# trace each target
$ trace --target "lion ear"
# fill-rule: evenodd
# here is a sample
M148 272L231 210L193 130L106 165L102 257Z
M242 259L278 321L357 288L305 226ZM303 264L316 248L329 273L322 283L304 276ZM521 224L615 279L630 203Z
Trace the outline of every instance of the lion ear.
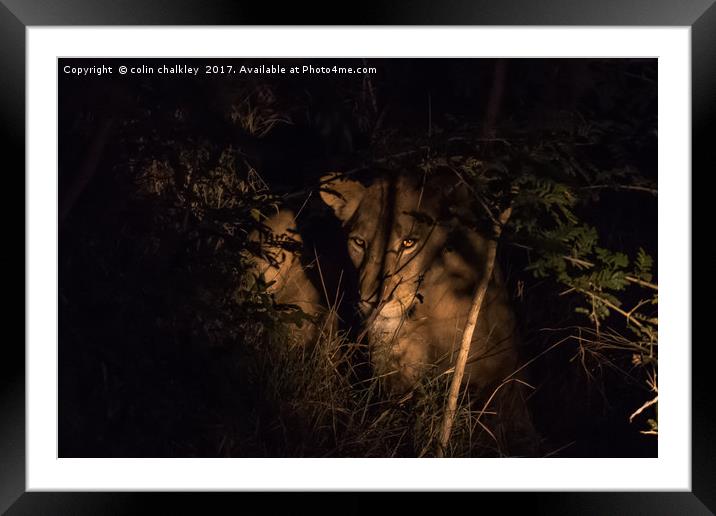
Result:
M359 181L347 178L343 175L335 172L326 175L321 178L320 196L327 205L332 208L336 216L341 222L345 222L351 218L361 201L364 195L366 187L362 185Z
M450 185L443 190L444 197L449 214L460 219L469 218L471 211L471 193L468 186L463 182L449 184Z
M451 203L467 203L470 195L469 188L465 182L461 181L455 181L454 176L451 181L443 188L443 194L446 200Z

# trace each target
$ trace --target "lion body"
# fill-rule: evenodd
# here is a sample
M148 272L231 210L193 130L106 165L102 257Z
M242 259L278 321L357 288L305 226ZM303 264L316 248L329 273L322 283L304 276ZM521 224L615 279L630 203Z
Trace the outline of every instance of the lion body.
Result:
M390 390L401 392L412 389L425 377L438 375L451 369L455 364L475 291L485 269L488 240L462 221L460 214L465 214L465 198L445 176L428 177L418 174L379 174L368 185L334 174L324 177L321 195L342 223L347 237L348 253L357 271L359 308L363 316L374 375L385 379ZM473 398L496 414L492 435L512 453L534 455L539 439L532 425L524 397L524 373L519 364L517 324L499 266L495 265L472 337L463 381L478 395Z
M451 213L443 186L435 182L420 185L420 175L380 175L368 187L354 181L337 178L323 196L342 221L347 234L349 254L359 274L360 309L367 323L367 332L373 366L377 375L393 377L391 381L397 388L409 388L429 371L439 373L454 365L475 288L484 268L487 240L475 231L461 225ZM517 347L515 318L498 267L496 267L473 335L465 377L473 385L489 388L510 375L517 368Z

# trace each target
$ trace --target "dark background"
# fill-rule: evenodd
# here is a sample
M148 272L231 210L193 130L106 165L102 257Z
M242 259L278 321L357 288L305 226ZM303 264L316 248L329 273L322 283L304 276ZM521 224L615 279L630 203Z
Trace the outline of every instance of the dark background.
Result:
M173 234L162 234L163 260L143 262L137 242L157 229L146 222L167 208L161 205L132 204L132 163L169 155L176 146L138 145L139 140L236 147L276 193L302 193L327 171L352 169L389 155L410 152L416 143L441 142L460 131L484 128L497 61L464 59L274 60L288 66L308 62L319 65L376 66L379 72L370 77L374 97L366 98L363 76L130 76L74 77L61 72L63 66L115 65L119 60L59 60L60 337L59 358L60 456L214 456L228 452L219 444L227 434L243 435L241 413L256 411L261 400L240 398L230 356L213 352L204 339L188 334L169 334L155 325L156 317L186 307L193 294L180 291L181 252L187 244ZM501 106L489 136L539 134L569 130L573 113L630 130L615 133L609 165L629 166L656 182L656 60L622 60L507 59ZM536 424L561 456L656 456L656 439L641 434L626 418L645 396L636 383L608 369L595 384L569 364L575 349L559 349L535 365L541 386L532 404ZM656 197L615 191L603 193L584 215L611 247L632 254L641 246L656 258ZM555 324L566 326L576 317L562 305L546 303L555 288L532 281L521 272L524 258L508 249L499 256L513 283L520 279L528 281L528 300L515 305L534 355L551 342L534 329ZM292 124L279 123L262 138L250 134L227 119L227 108L239 93L269 85L277 110L291 115ZM338 256L336 227L326 220L315 238L328 256ZM269 64L270 60L141 60L142 64ZM272 453L264 447L255 447L248 454ZM96 144L100 134L108 135L101 147ZM181 122L173 116L182 109Z

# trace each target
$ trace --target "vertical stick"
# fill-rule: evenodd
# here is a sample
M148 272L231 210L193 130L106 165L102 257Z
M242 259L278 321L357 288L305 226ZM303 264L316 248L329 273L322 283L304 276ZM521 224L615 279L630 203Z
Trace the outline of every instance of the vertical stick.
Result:
M497 59L495 62L495 67L492 86L488 100L483 128L483 138L489 138L494 137L495 126L497 121L502 101L506 71L506 64L504 59Z
M456 413L457 400L473 336L483 301L485 297L494 268L498 241L501 231L511 215L511 207L509 207L499 215L499 224L494 225L494 238L488 241L486 261L482 277L476 288L462 337L459 351L443 417L436 456L443 457L450 437Z

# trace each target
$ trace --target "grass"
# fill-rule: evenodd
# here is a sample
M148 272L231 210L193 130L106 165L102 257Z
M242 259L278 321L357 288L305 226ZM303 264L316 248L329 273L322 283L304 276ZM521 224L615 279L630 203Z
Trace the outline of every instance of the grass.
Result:
M384 387L385 378L371 377L365 346L351 340L346 333L336 331L333 325L324 321L317 343L307 346L296 341L294 328L287 324L285 332L275 332L255 349L242 353L239 364L242 376L251 387L257 409L251 429L245 428L244 434L252 433L254 453L267 456L298 457L429 457L435 454L451 376L445 374L424 378L410 393L392 394ZM469 457L504 456L510 453L506 446L509 440L500 426L494 406L470 390L462 389L458 401L453 435L444 454L449 457ZM238 446L232 453L243 454ZM328 320L337 314L330 313Z

